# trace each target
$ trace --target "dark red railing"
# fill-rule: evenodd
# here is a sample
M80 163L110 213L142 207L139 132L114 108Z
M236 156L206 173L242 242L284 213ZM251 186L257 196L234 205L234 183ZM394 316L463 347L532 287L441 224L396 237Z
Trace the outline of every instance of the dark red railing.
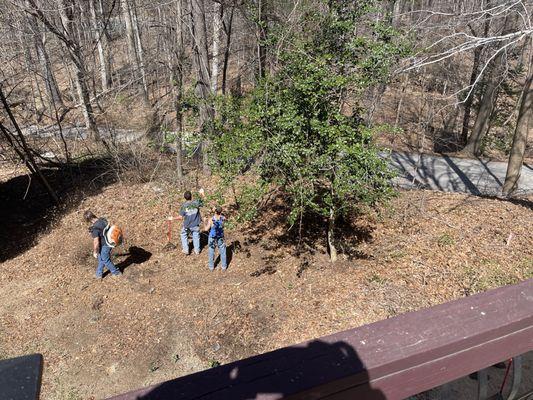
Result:
M233 400L250 399L272 400L277 399L323 399L332 400L351 399L402 399L481 370L499 362L533 350L533 279L516 285L508 286L378 322L249 358L114 397L113 400L154 399L162 400L223 399Z

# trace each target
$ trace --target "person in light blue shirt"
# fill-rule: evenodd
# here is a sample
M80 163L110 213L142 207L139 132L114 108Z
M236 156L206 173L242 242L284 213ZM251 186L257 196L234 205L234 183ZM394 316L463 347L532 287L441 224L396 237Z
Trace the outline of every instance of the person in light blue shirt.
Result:
M200 225L202 221L200 210L204 203L205 194L202 188L199 191L200 198L195 200L192 199L192 194L189 190L184 193L184 199L186 200L182 205L179 212L179 216L176 218L183 220L183 224L181 232L182 253L189 255L189 243L188 236L190 232L192 235L194 251L196 255L200 254ZM173 220L173 217L169 217L168 220Z

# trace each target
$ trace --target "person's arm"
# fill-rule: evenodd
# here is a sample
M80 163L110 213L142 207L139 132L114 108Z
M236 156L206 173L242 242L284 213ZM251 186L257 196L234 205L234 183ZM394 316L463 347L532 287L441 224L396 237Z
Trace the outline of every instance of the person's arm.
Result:
M212 219L210 218L206 221L205 226L205 231L209 231L212 225Z
M205 197L205 192L203 188L201 188L198 193L199 193L200 198L197 200L198 206L198 207L202 207L204 205Z
M100 246L99 237L95 237L94 239L93 237L93 254L94 258L98 258L98 254L100 253Z

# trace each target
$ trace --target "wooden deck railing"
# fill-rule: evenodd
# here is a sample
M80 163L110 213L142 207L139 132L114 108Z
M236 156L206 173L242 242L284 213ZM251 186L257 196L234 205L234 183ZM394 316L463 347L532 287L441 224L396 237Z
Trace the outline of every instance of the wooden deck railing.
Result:
M286 399L324 399L331 400L352 399L402 399L483 369L501 361L533 350L533 279L514 285L500 288L433 307L410 313L270 352L117 396L113 400L153 399L164 400L220 399L225 400L259 399L263 400Z

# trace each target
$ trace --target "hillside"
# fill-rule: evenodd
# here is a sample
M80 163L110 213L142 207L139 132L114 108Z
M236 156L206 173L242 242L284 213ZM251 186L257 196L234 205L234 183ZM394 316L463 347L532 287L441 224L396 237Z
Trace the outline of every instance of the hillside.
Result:
M170 201L177 208L181 195L176 188L160 182L147 184L111 184L59 217L38 236L33 247L0 264L0 358L38 351L44 355L43 399L98 399L258 353L449 300L533 276L533 249L530 228L533 224L531 202L514 203L466 196L425 191L401 193L388 208L373 216L345 224L344 254L336 265L329 264L319 227L317 238L308 234L304 251L296 252L296 240L280 236L285 218L283 205L278 198L252 226L235 227L227 233L227 243L233 251L228 271L208 272L205 248L200 256L183 256L179 250L166 251L166 217ZM125 270L122 278L105 277L101 282L94 279L95 260L91 256L90 238L80 216L86 208L122 224L128 239L124 248L118 249L115 261ZM177 224L173 223L173 242L177 241Z

